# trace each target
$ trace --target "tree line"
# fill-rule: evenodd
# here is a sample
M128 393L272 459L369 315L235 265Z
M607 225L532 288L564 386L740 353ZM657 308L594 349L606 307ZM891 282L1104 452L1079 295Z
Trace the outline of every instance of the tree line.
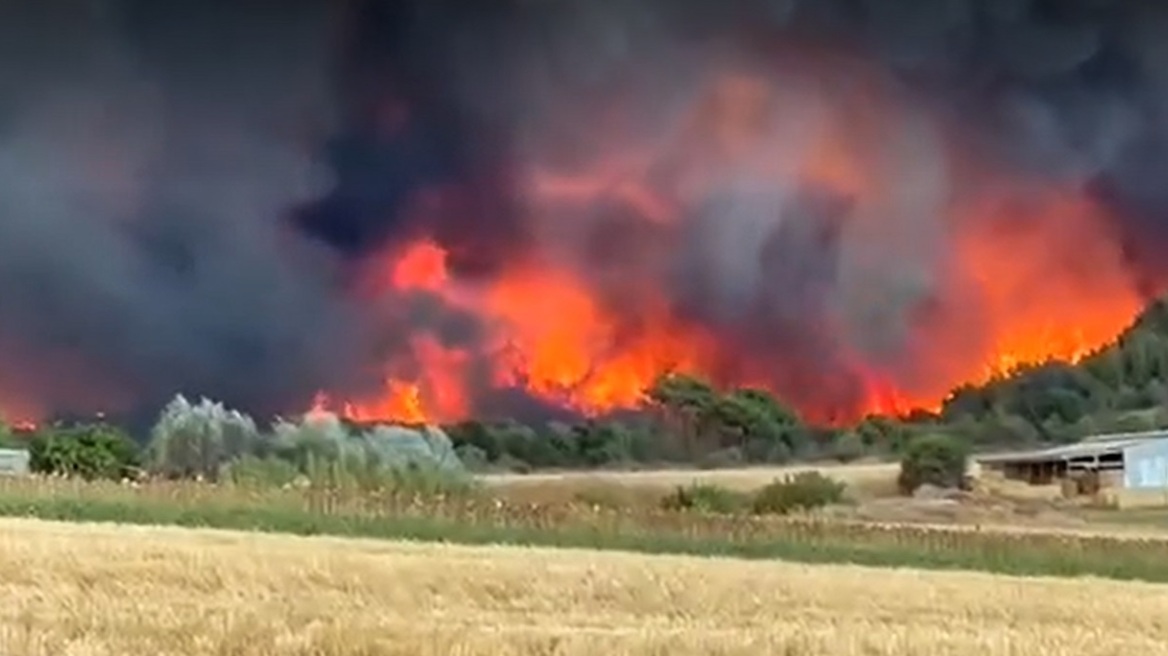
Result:
M525 426L512 421L492 422L469 421L447 428L453 441L471 460L510 469L605 466L626 464L683 463L712 467L828 459L846 462L865 457L904 457L911 443L923 438L952 440L964 450L1025 447L1072 442L1097 434L1168 428L1168 299L1159 299L1151 304L1117 339L1076 363L1051 361L1022 365L983 384L958 386L944 401L939 412L916 411L901 417L869 416L847 426L817 426L808 423L765 391L754 389L719 390L697 377L677 375L662 376L647 392L647 406L636 416L596 420L576 425Z
M1113 343L1074 364L1050 362L1022 366L985 384L954 389L937 413L916 412L904 417L869 416L849 426L817 426L804 421L793 410L765 391L751 388L720 390L700 378L675 374L660 377L647 392L644 408L570 423L525 424L515 420L493 421L471 420L432 429L355 424L335 418L276 422L262 431L250 417L206 400L194 405L179 397L164 410L146 440L135 440L117 426L101 422L60 423L43 426L31 436L16 441L30 448L34 470L116 478L138 470L169 477L241 477L249 469L287 480L329 463L343 463L347 470L367 472L394 468L406 461L414 467L441 462L469 470L571 469L685 464L708 468L830 459L845 462L865 457L901 457L921 439L953 441L963 450L1069 442L1097 433L1168 428L1168 302L1156 301ZM13 436L0 429L0 442L14 442Z

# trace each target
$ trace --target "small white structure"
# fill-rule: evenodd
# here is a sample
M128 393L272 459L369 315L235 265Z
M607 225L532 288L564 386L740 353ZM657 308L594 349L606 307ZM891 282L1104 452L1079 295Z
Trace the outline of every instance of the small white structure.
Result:
M20 449L0 449L0 475L14 475L19 476L30 474L30 455L28 450Z

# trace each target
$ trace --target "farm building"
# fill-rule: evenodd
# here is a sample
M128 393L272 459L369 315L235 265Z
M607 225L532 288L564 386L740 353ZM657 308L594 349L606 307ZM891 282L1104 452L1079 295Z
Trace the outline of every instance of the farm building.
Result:
M0 475L27 475L30 470L30 455L29 451L22 449L0 449Z
M1007 479L1023 481L1033 485L1061 484L1065 495L1095 494L1103 489L1118 489L1137 492L1156 492L1168 496L1168 430L1133 433L1120 433L1091 437L1079 443L1033 451L984 456L975 459L983 473L995 472Z

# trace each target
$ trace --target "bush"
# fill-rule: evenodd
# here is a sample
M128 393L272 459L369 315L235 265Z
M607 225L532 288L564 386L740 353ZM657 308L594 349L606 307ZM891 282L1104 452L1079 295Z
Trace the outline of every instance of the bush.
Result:
M429 427L413 429L396 426L383 425L353 436L357 443L358 452L362 452L378 466L395 470L415 468L430 468L440 471L455 473L465 473L465 467L458 457L448 436L440 429Z
M277 457L288 461L305 473L312 461L334 461L342 458L342 451L349 439L349 429L335 414L322 412L307 415L298 422L292 422L279 419L272 425L272 450Z
M868 416L856 425L855 431L865 449L869 451L878 451L900 453L911 439L913 430L901 421L882 416Z
M913 439L908 445L901 460L898 487L903 494L911 494L922 485L928 484L945 488L957 488L963 485L967 467L968 447L964 442L950 435L944 434L926 434Z
M445 433L433 428L414 429L381 424L366 430L352 429L332 413L315 412L305 416L298 424L280 420L273 425L275 453L290 463L314 484L326 487L351 487L402 490L424 493L445 493L465 490L472 486L472 480Z
M673 511L692 511L708 513L729 514L742 510L749 505L749 496L717 485L695 483L688 486L679 486L670 494L661 500L662 509Z
M331 412L312 412L295 424L281 419L271 427L276 439L276 452L302 469L306 469L311 460L361 462L363 466L388 469L429 468L465 473L466 469L458 458L450 439L444 432L432 427L417 428L383 425L374 426L365 431L358 430L350 431L348 426Z
M864 456L865 448L862 438L855 432L851 431L840 433L831 444L832 457L842 463L847 463L852 462Z
M472 444L465 443L455 447L455 454L467 470L473 472L482 472L489 469L490 463L486 453L484 450Z
M752 506L753 512L757 514L786 514L799 510L805 511L841 502L844 496L845 485L841 482L823 475L816 471L808 471L774 481L758 491L754 498Z
M254 422L249 416L226 408L205 398L193 406L182 395L178 395L163 410L158 421L152 430L148 448L151 470L171 478L191 478L200 477L217 481L221 467L230 460L252 454L259 448L260 438Z
M83 424L67 427L57 425L42 429L35 433L29 444L29 465L32 472L68 476L76 476L89 480L102 478L118 480L136 476L140 462L138 447L127 434L116 427L100 424Z

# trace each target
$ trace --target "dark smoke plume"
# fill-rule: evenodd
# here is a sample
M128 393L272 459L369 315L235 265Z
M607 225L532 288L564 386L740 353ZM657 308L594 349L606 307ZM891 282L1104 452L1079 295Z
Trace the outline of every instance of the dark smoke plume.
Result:
M27 0L0 7L0 383L0 390L59 409L151 403L177 392L204 393L262 412L301 407L316 389L356 393L376 386L378 358L424 317L451 324L450 341L474 342L474 321L418 310L394 329L381 324L387 308L360 304L344 289L346 267L394 242L429 234L449 249L458 275L485 277L531 250L558 254L615 295L632 276L655 276L668 288L677 313L750 346L784 389L834 384L806 372L827 371L844 344L875 362L900 363L912 312L933 295L944 230L937 218L958 185L938 163L941 145L920 116L945 116L986 161L1028 178L1089 187L1117 210L1135 274L1159 278L1158 253L1168 208L1168 12L1152 3L1114 0L649 0L633 3L610 0L407 0L274 3ZM784 115L753 135L749 159L778 168L822 110L798 91L806 84L848 101L854 81L823 63L833 57L873 70L898 94L899 118L871 131L863 103L853 103L855 139L889 191L878 205L753 177L750 169L723 170L710 192L686 205L680 236L647 228L623 207L555 210L566 217L553 228L541 222L514 173L533 162L570 171L626 144L668 151L702 82L729 65L783 81ZM663 191L683 187L687 165L665 158L642 176ZM821 324L831 314L843 332L826 338ZM424 209L433 194L441 196L441 210ZM792 352L812 364L791 366Z

